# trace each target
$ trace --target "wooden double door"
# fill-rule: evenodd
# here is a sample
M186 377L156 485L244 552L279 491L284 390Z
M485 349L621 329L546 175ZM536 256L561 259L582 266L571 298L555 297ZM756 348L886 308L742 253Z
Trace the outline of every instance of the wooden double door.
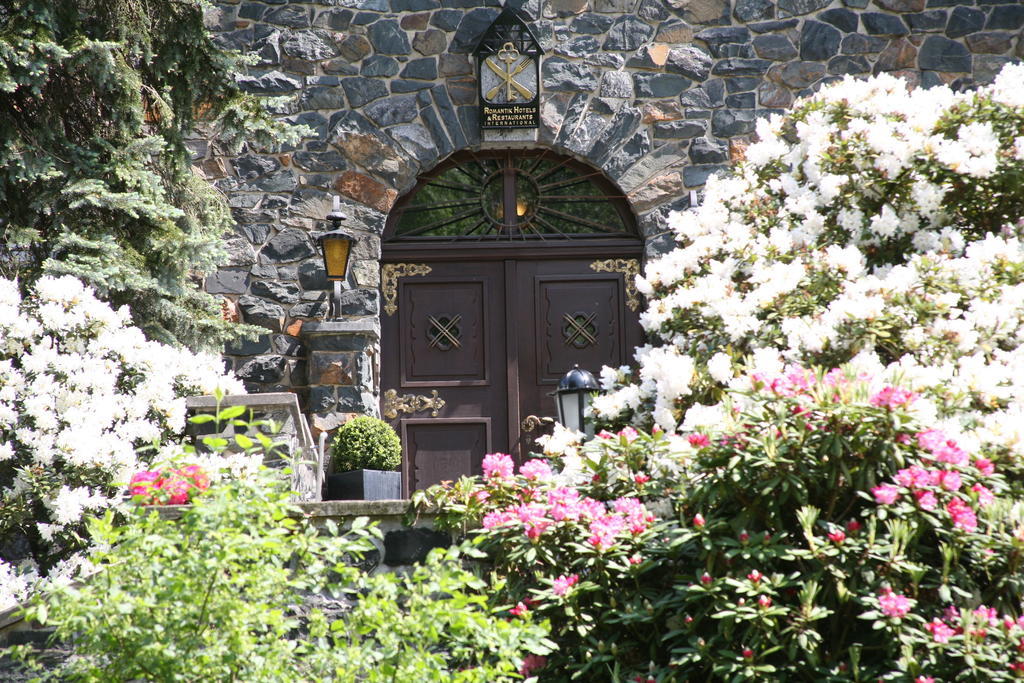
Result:
M464 475L479 474L482 457L489 452L510 452L520 461L534 449L533 440L549 428L538 420L557 414L552 393L561 377L575 364L597 374L603 365L627 365L642 335L638 320L639 300L632 280L639 267L638 253L627 258L466 259L462 260L416 259L382 265L382 311L381 414L395 427L403 442L403 485L405 493Z

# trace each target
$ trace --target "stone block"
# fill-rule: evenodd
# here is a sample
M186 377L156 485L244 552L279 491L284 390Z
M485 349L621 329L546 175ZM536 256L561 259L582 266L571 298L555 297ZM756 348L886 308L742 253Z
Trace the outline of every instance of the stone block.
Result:
M633 88L632 76L628 73L624 72L606 72L602 77L601 81L600 92L600 97L625 98L632 98L634 93Z
M299 287L295 284L282 282L258 280L251 283L250 291L253 295L258 296L282 303L294 303L298 301L300 292Z
M926 4L926 0L874 0L875 4L883 9L895 12L903 13L912 12L920 12L925 9Z
M301 260L318 254L305 231L294 229L284 229L268 241L261 251L260 255L264 262L278 263Z
M249 284L249 276L247 271L238 269L222 269L212 273L206 278L204 287L207 292L213 294L242 294L246 292Z
M282 379L285 365L283 357L274 355L256 357L241 364L236 373L239 378L249 382L264 384L277 382Z
M338 43L338 49L340 54L344 59L340 61L339 66L349 66L349 62L357 62L369 55L373 48L367 38L361 35L348 35ZM324 69L329 71L334 62L332 62Z
M834 8L825 11L818 15L818 19L833 26L839 30L846 33L851 33L857 31L859 18L857 14L847 9L841 8Z
M699 135L704 135L705 131L705 126L703 123L685 120L679 121L666 121L655 123L653 127L653 134L655 138L670 138L680 139L693 138Z
M899 17L889 14L877 12L866 12L861 14L861 21L866 33L872 35L882 35L899 36L908 34L909 30L906 25Z
M797 16L806 14L817 11L826 7L831 4L831 0L778 0L779 9L783 16Z
M334 386L329 385L327 386L310 386L308 394L308 411L313 412L324 412L335 409L337 402L335 394Z
M681 75L669 73L637 73L633 75L636 97L657 98L675 97L691 85L691 80Z
M299 283L304 290L311 291L318 291L330 288L330 282L326 278L326 272L321 261L317 260L310 260L301 264L298 269L298 279Z
M250 337L243 337L231 342L227 343L224 348L224 353L229 355L244 356L248 356L262 354L271 351L271 337L267 333L254 338Z
M278 334L272 336L272 342L274 351L282 356L299 357L305 357L307 353L305 346L298 337L293 336L286 334ZM308 381L302 381L302 385L308 384ZM293 380L295 378L294 372L292 373Z
M705 81L711 73L712 57L696 46L685 45L672 48L669 52L665 65L667 71L680 74L696 81Z
M1024 26L1024 6L1017 2L1012 4L998 5L992 8L985 26L989 30L997 29L1008 30L1017 30Z
M423 55L435 55L443 53L447 47L447 39L446 35L443 31L436 29L431 29L415 33L412 43L412 46L415 51Z
M614 21L602 46L603 50L622 51L633 51L650 40L654 33L654 28L645 22L630 14L625 14Z
M841 33L834 27L821 22L809 20L804 22L800 37L800 56L801 60L820 61L825 61L838 53L842 38Z
M728 146L725 142L715 139L699 138L692 141L690 146L689 153L690 160L695 164L721 164L729 161L729 155Z
M390 210L397 196L397 191L364 174L349 170L342 173L335 183L335 189L344 195L384 213Z
M299 5L288 5L274 9L266 13L263 17L264 22L295 28L302 28L309 27L311 23L310 11L308 7Z
M331 58L337 55L338 51L333 42L332 36L330 32L318 29L310 29L291 33L281 44L281 49L288 56L308 61L318 61Z
M941 31L945 29L948 18L946 10L928 10L923 12L912 14L907 14L902 17L912 32L924 32Z
M423 58L410 60L403 68L400 74L402 78L429 80L436 80L438 76L437 61L435 57L425 57Z
M598 86L597 77L593 68L581 64L569 62L562 58L557 57L544 60L542 68L544 86L546 90L553 91L588 92L594 91Z
M985 26L986 17L984 12L975 8L963 6L959 6L954 9L950 15L947 23L945 33L948 38L958 38L982 30Z
M965 45L941 36L932 35L927 38L920 49L918 59L919 68L923 70L930 70L950 72L972 72L972 57Z
M430 12L421 12L419 13L403 15L400 20L400 27L404 30L421 31L426 29L428 25L430 17Z
M300 78L288 75L278 71L271 71L263 74L239 74L235 76L236 82L243 91L256 94L278 94L291 92L300 89L303 84Z
M386 532L384 539L384 564L391 566L409 565L419 563L425 560L430 551L436 548L447 548L452 544L451 538L448 534L425 528L410 528Z
M720 76L730 76L763 75L772 64L769 60L759 59L729 58L718 61L712 69L712 74Z
M753 109L756 103L755 94L752 92L744 92L729 95L726 97L725 104L728 107L736 109Z
M684 114L679 102L671 100L666 101L648 102L644 104L641 111L642 123L647 124L659 122L680 120L684 118Z
M573 33L580 34L591 34L595 35L602 34L608 31L613 22L612 18L600 14L592 13L585 13L575 18L571 24L570 29Z
M325 296L320 301L306 301L295 305L290 308L288 312L289 317L294 318L323 319L328 313L329 309L329 305Z
M911 69L915 67L917 58L917 48L905 38L892 39L889 44L880 54L874 68L875 73L886 71L895 71L905 69Z
M746 23L774 19L775 9L775 2L772 0L736 0L733 11L733 16L741 23Z
M309 383L313 385L332 385L353 386L355 382L355 372L356 368L355 353L323 352L315 351L310 353L309 370Z
M453 76L465 75L469 75L473 73L473 67L466 55L456 54L441 54L439 57L439 76L445 78Z
M1009 32L995 31L988 31L971 34L966 37L966 43L971 53L998 54L1002 54L1010 51L1012 44L1014 34Z
M758 36L753 39L752 44L755 52L759 58L777 61L787 61L797 57L798 51L791 41L786 36L779 34L767 34Z
M666 0L667 4L685 21L691 24L716 24L727 23L731 2L727 0Z
M388 90L384 81L376 78L352 77L342 80L342 86L348 98L350 108L357 109L376 99L387 96Z
M857 55L840 55L830 60L827 66L827 73L831 75L859 74L868 73L871 68L868 62L863 56ZM788 106L788 104L780 105L773 105L763 104L763 106Z
M868 36L860 34L851 34L844 37L840 47L843 54L867 54L878 53L885 48L888 42L885 38L874 36Z
M388 55L407 55L411 53L411 46L406 32L402 30L397 20L391 19L380 19L368 27L367 36L376 53Z
M398 74L400 67L399 63L395 58L384 55L373 55L363 60L360 70L361 75L369 77L390 77Z
M687 188L691 188L704 185L710 175L720 172L724 173L729 170L729 166L725 165L711 165L709 166L688 166L684 171L684 182Z
M712 132L716 137L725 138L752 133L755 128L755 117L754 112L747 110L720 110L714 112L712 116Z

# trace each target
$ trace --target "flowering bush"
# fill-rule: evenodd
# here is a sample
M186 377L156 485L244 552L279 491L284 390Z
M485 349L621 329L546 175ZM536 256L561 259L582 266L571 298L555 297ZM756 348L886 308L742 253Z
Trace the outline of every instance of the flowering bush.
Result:
M1024 672L1022 598L1024 591L1024 503L990 453L960 440L913 412L922 398L915 392L848 367L819 374L794 365L779 375L752 373L735 380L716 427L681 435L606 432L573 453L525 463L513 474L508 456L488 455L481 480L467 479L420 497L441 503L447 525L482 525L474 534L498 577L495 599L513 619L549 618L558 645L541 677L653 681L740 679L809 680L1006 680Z
M494 619L478 579L462 568L459 549L439 550L405 577L387 571L370 577L352 563L374 548L370 540L382 535L361 517L342 535L319 529L290 502L293 496L278 473L264 469L217 481L175 520L139 505L129 505L124 523L117 523L111 510L89 522L96 543L89 556L94 571L76 584L58 583L34 598L27 616L56 628L54 638L72 648L73 656L46 671L53 680L90 681L158 680L163 681L423 681L481 683L517 680L550 649L544 624ZM37 654L24 647L12 651L32 662Z
M185 418L184 396L223 390L233 393L245 392L240 382L224 374L221 359L147 341L139 330L130 325L126 309L114 311L74 278L40 278L32 294L23 299L15 282L0 279L0 509L0 573L14 573L2 558L28 554L41 572L46 572L81 544L83 514L104 510L124 493L124 482L150 462L138 455L137 448L183 430Z
M168 468L138 472L132 478L129 484L129 493L135 501L142 505L150 505L167 504L176 505L189 503L197 495L209 488L210 478L199 465L189 465L178 469Z
M852 360L867 371L901 382L920 396L913 409L970 445L987 444L1001 452L1024 455L1024 295L1024 246L1019 237L1024 196L1024 65L1009 65L990 86L960 94L943 87L908 91L904 82L884 74L868 80L846 79L798 103L790 113L758 121L758 142L746 149L746 159L729 175L710 180L700 207L669 219L680 246L649 264L638 285L650 302L641 318L651 343L637 350L638 371L605 369L602 380L609 392L594 403L601 420L689 430L721 419L715 406L725 388L746 369L778 374L787 363L833 367Z

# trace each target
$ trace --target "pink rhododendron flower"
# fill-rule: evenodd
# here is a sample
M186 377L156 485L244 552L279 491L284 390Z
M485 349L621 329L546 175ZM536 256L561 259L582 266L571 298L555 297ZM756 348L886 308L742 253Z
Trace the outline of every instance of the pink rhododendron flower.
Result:
M536 540L553 522L547 518L547 508L541 504L532 503L520 505L516 510L516 515L520 522L522 522L524 531L530 540Z
M770 597L763 595L758 598L758 605L762 608L767 608L772 605L772 601Z
M510 513L505 511L496 511L485 514L482 524L485 529L489 529L506 524L513 520L514 516Z
M700 578L701 583L705 585L711 584L713 580L710 574L705 571Z
M1000 621L997 609L981 605L974 609L972 613L978 622L984 622L993 627L998 626Z
M619 498L613 502L613 507L616 512L624 516L627 523L632 533L637 534L644 531L654 519L654 515L647 511L644 505L637 498Z
M945 489L949 491L956 491L961 487L962 481L959 472L948 470L940 471L938 478L940 485Z
M192 485L201 490L206 490L209 486L209 478L199 465L190 465L177 471L182 476L192 480Z
M879 604L882 611L886 616L894 618L901 618L909 612L912 604L910 599L903 595L893 592L891 588L883 588L879 600Z
M916 435L919 447L932 453L941 446L945 444L947 440L945 433L940 430L931 429L920 432Z
M978 502L981 507L984 507L992 503L995 499L993 493L985 486L979 483L975 483L970 489L978 495Z
M132 478L129 487L129 493L132 495L148 495L157 484L161 476L160 471L144 471L135 474Z
M754 652L749 648L744 648L742 651L742 656L746 659L752 659L754 655Z
M693 525L698 528L702 528L706 524L705 518L699 513L694 516L693 521Z
M841 544L846 540L846 535L842 530L838 530L827 533L827 535L830 541L837 544Z
M637 565L642 563L643 559L640 555L634 554L628 560L631 565Z
M485 478L507 479L513 477L514 463L510 455L498 453L493 453L485 455L482 464L482 468Z
M932 470L928 470L917 465L899 470L894 478L899 485L908 488L921 488L938 484L939 472Z
M633 477L635 484L642 485L650 481L650 476L646 474L642 473L638 473Z
M589 543L600 551L608 549L615 545L617 535L625 530L626 522L622 517L615 515L606 515L590 522L589 529L591 535L588 539Z
M914 492L918 505L923 509L928 510L932 510L936 508L938 504L937 498L933 492L924 490L919 490Z
M764 575L755 569L748 573L747 578L751 581L756 584L760 582Z
M528 612L529 608L524 602L520 601L514 607L510 609L510 613L515 616L520 616L524 615Z
M610 439L615 437L615 434L607 430L603 429L597 433L596 437L603 439Z
M576 584L579 580L578 574L571 574L567 576L562 575L553 580L552 591L556 596L564 596L570 588Z
M917 677L913 683L935 683L934 677L928 676L922 676Z
M688 436L688 441L690 445L696 448L702 448L710 445L710 438L705 434L697 433L693 433Z
M882 484L871 489L871 491L878 503L885 504L893 504L899 497L899 491L897 487L889 484Z
M911 391L901 388L892 386L886 386L869 399L869 403L874 406L885 407L890 409L908 405L917 399L917 395Z
M630 426L627 426L618 432L618 436L619 436L625 439L627 443L632 443L639 435L636 429Z
M940 619L934 617L933 621L926 624L924 628L931 633L935 642L940 643L947 643L952 636L956 635L956 631Z
M529 676L532 671L542 668L547 664L547 658L540 655L530 654L523 658L523 662L519 669L520 675Z
M985 458L977 458L974 462L976 469L984 476L991 476L995 470L993 463L989 460Z
M490 494L486 491L482 490L479 490L473 493L473 497L477 502L484 503L490 498Z
M856 520L850 520L846 525L846 530L851 533L855 533L860 530L862 526L860 522Z
M546 481L552 478L553 473L548 463L539 459L532 459L523 464L520 468L520 474L530 481Z
M947 513L949 513L955 527L969 532L974 531L977 527L977 521L975 512L969 505L959 498L953 498L946 506Z

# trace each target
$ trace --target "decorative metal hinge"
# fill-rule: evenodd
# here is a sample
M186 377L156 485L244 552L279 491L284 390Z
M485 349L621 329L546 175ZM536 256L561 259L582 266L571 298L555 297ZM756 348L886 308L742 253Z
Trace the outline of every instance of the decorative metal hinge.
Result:
M394 264L383 264L382 269L382 290L384 301L384 309L387 315L392 315L398 310L397 299L397 289L399 277L404 277L428 274L433 270L425 264L405 263L396 263Z
M635 259L609 259L605 260L597 260L590 264L590 268L596 272L621 272L624 277L627 304L631 310L635 311L639 308L640 300L635 281L640 272L639 261Z
M382 404L382 414L389 419L396 419L399 413L412 413L424 411L430 409L432 417L437 417L440 411L447 403L439 397L437 389L432 391L430 396L407 394L399 396L396 390L390 389L385 392Z

